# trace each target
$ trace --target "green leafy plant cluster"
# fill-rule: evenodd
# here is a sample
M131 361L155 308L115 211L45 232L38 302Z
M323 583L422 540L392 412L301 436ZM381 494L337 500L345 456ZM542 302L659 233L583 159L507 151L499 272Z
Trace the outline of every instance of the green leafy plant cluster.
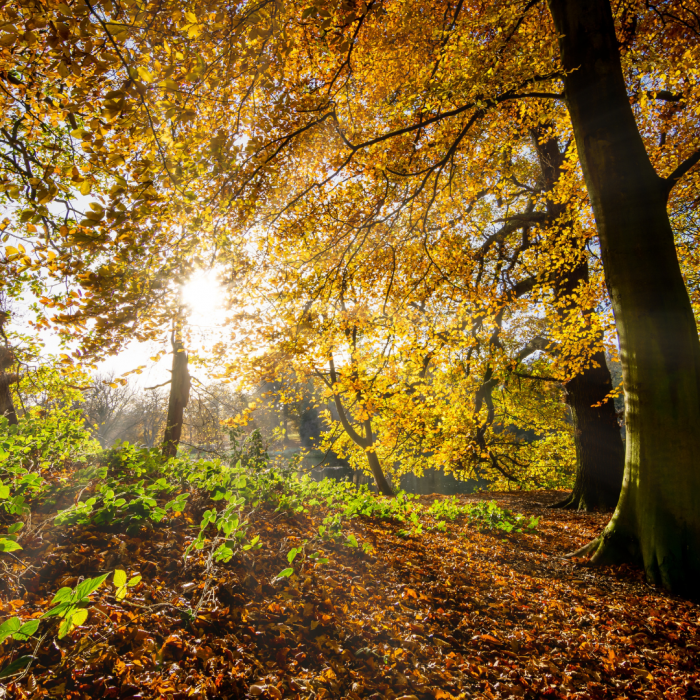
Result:
M28 512L27 499L45 493L49 488L44 475L48 470L60 470L68 461L73 464L83 462L96 451L97 445L85 427L80 410L61 407L47 411L33 407L28 410L18 425L11 425L5 416L0 416L0 508L11 515L20 516Z
M496 502L460 503L456 497L437 499L428 507L420 503L417 496L401 491L393 499L375 495L365 486L356 487L352 484L329 479L316 482L307 477L289 481L277 509L287 509L297 513L322 504L331 511L325 522L331 532L339 532L343 520L361 516L382 519L393 519L407 526L400 530L400 534L419 536L427 529L445 530L447 522L463 519L482 529L490 530L526 532L537 528L538 518L529 518L500 507Z
M56 524L61 525L85 524L91 522L99 526L111 526L126 525L127 530L140 527L148 521L161 522L171 512L183 512L189 494L181 492L171 499L163 503L164 498L173 494L178 488L176 484L169 483L165 477L142 479L131 483L122 479L111 477L107 478L107 467L100 467L92 476L99 481L104 481L94 495L59 513L56 518Z
M88 607L91 602L91 596L98 590L111 574L113 578L112 582L115 589L115 597L119 602L125 599L129 589L137 586L142 577L138 575L128 578L124 570L117 569L94 578L85 579L74 588L64 587L57 591L51 602L52 607L39 617L23 621L18 617L9 618L0 624L0 644L10 639L23 642L35 639L38 645L54 632L58 639L62 639L87 621L89 613ZM0 679L22 672L26 672L34 660L34 656L26 655L20 657L0 671ZM42 624L47 625L45 633L38 639L37 634Z
M22 475L28 472L39 473L69 461L73 463L85 461L89 455L94 454L99 450L99 445L91 436L85 425L80 409L58 407L47 410L32 406L24 415L18 425L11 425L5 416L0 416L0 474L11 476Z
M480 528L500 530L507 533L514 531L519 532L535 531L539 523L539 518L533 516L529 518L523 515L514 513L501 507L494 501L482 501L457 507L461 509L468 520ZM431 508L441 502L436 501Z

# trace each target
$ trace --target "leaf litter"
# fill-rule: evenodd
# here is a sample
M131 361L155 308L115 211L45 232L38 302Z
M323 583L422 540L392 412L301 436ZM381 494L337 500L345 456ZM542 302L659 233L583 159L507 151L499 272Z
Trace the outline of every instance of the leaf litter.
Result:
M329 507L317 502L300 512L279 510L262 502L248 516L249 533L259 536L260 548L238 551L227 563L215 562L202 550L182 558L197 536L196 523L209 502L192 498L181 515L134 534L91 524L45 527L13 554L13 576L3 578L0 618L38 619L49 607L55 591L116 569L123 572L95 591L87 619L61 639L36 641L8 640L0 647L1 696L16 698L332 698L409 700L428 698L700 698L700 607L647 586L640 571L627 566L591 568L563 557L599 532L608 517L546 508L562 495L555 492L515 492L453 498L451 502L478 504L495 499L499 506L540 519L537 529L507 532L458 517L437 527L409 531L395 518L360 514L344 523L343 537L307 546L328 520ZM415 499L426 507L446 499L435 495Z

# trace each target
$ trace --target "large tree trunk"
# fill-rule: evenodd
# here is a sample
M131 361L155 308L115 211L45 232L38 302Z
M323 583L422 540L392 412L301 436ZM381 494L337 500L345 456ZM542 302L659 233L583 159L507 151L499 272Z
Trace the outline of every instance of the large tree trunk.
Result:
M575 484L570 496L555 506L578 511L613 510L618 503L623 481L625 457L624 447L613 399L611 395L613 389L611 377L603 350L594 354L590 364L565 384L567 402L571 408L574 425L574 441L577 459ZM557 299L562 300L569 306L579 285L588 281L588 264L585 258L585 250L581 250L582 261L565 277L557 279L554 286Z
M676 256L673 235L666 209L667 187L654 171L637 128L624 83L612 14L608 0L547 0L559 37L566 96L579 154L600 237L601 252L619 336L625 395L627 439L624 483L617 509L601 536L579 553L592 552L592 561L603 563L635 559L643 562L648 578L678 592L697 594L700 566L700 346L690 302Z
M624 449L614 403L610 395L613 387L604 352L600 351L592 357L595 365L585 369L566 384L567 401L572 411L575 433L574 437L577 460L576 479L572 493L556 507L584 511L613 510L618 502L623 481L624 463Z
M184 410L188 403L191 383L188 368L188 357L182 342L174 333L172 341L173 353L171 384L166 425L165 429L162 453L165 458L175 457L181 437L184 417Z
M565 388L574 423L576 456L576 477L572 493L554 507L583 511L613 510L618 502L623 480L624 464L624 448L613 399L609 396L614 388L603 350L592 356L592 365L587 367L565 384ZM581 240L572 268L558 271L554 274L552 284L556 300L563 303L561 310L563 316L578 309L576 293L581 285L589 281L588 254ZM532 130L533 143L537 153L545 191L552 192L561 176L566 153L561 150L557 137L546 136L551 130ZM546 204L551 220L565 220L567 204L547 197ZM565 225L565 236L570 230L570 225ZM587 322L587 330L591 331L591 323Z

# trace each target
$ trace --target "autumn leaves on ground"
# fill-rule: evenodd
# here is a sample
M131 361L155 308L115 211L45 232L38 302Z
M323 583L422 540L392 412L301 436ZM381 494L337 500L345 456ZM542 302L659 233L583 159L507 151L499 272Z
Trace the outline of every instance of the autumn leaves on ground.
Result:
M699 697L700 607L647 586L640 571L624 567L594 569L562 556L598 533L607 518L547 508L563 494L555 492L503 492L462 498L438 496L380 498L352 485L299 479L259 463L231 467L217 462L184 462L157 470L158 458L133 449L111 454L106 475L98 463L55 475L33 504L20 549L3 558L2 617L41 621L39 631L31 641L9 638L1 648L5 697L136 698L440 698L576 697L587 698L654 697ZM72 589L109 571L110 575L74 609L88 611L71 624L69 615L46 617L60 588Z

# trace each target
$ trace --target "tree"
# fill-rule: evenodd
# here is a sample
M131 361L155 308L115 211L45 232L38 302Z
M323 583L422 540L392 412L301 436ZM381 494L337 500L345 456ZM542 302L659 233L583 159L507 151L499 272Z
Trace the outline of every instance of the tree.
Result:
M80 344L66 362L101 357L118 349L135 337L143 341L160 334L173 318L173 293L177 296L177 285L170 283L186 275L206 250L204 237L187 235L207 227L192 211L189 198L171 197L166 190L183 193L186 188L187 154L178 156L170 138L167 148L154 128L158 120L147 100L145 58L127 50L128 34L110 20L129 25L141 11L137 3L85 2L81 0L45 6L30 0L13 0L2 5L3 39L0 48L0 104L3 110L0 119L0 193L13 214L3 222L4 257L0 258L5 273L0 284L15 296L29 288L38 300L34 322L39 329L53 328Z
M328 386L331 392L340 423L347 434L353 442L365 452L369 468L373 476L378 492L387 496L393 496L394 492L386 478L377 454L372 419L362 391L359 387L355 391L361 417L362 434L353 426L347 415L339 389L339 379L332 353L329 358L329 381ZM353 328L350 332L353 337L353 348L351 357L350 376L353 383L358 386L358 379L356 361L354 355L356 351L356 337L357 329Z
M309 50L332 41L342 58L321 66L311 63L306 75L314 73L315 91L302 78L296 84L307 91L308 129L325 118L349 153L335 170L329 161L319 177L312 174L297 190L300 194L330 188L340 191L338 168L368 155L375 166L376 199L365 230L392 215L391 205L417 208L421 196L432 206L442 173L450 169L443 182L453 185L457 150L476 129L496 131L499 105L529 100L546 115L556 114L536 101L565 99L599 233L601 254L619 333L626 403L627 447L624 485L618 509L601 539L591 546L596 561L641 559L650 578L676 590L689 591L700 567L700 530L696 501L700 488L697 462L698 382L698 339L692 311L677 259L666 201L675 183L700 161L692 140L698 130L691 117L684 120L688 132L677 141L688 156L676 167L667 167L670 150L654 153L668 177L657 176L636 123L626 88L612 13L607 0L591 3L552 0L549 4L559 38L561 65L552 51L555 35L537 3L503 6L493 4L468 24L494 39L470 44L469 34L456 32L460 3L453 14L445 12L450 52L442 41L433 63L414 49L421 41L416 25L434 20L428 8L409 17L383 12L384 35L403 50L412 50L423 66L436 66L433 73L400 74L392 72L392 60L373 76L365 69L388 56L370 9L341 23L333 12L324 13L322 22L338 28L332 39L306 33ZM682 70L694 86L687 45L679 36L695 37L696 19L677 20L665 34L654 23L657 8L636 8L642 15L644 31L626 31L640 56L649 37L659 33L665 54L658 62L683 59ZM432 133L433 150L411 148L409 139ZM403 197L390 197L413 172L418 184ZM348 46L343 40L362 25L367 37ZM456 71L453 79L441 83L448 65ZM655 119L653 111L641 105L642 118ZM426 237L426 215L415 216ZM465 40L452 42L453 32ZM461 64L454 62L458 45ZM417 111L413 105L432 105ZM556 89L563 82L564 96ZM364 185L372 182L368 171Z
M593 354L588 365L584 366L565 383L567 402L572 410L577 461L576 480L571 494L557 506L579 510L614 509L618 501L622 485L624 466L624 449L614 403L612 379L602 347ZM565 163L565 154L561 151L558 140L540 128L532 133L543 181L543 189L548 193L553 193L557 180L563 176L562 169ZM576 296L577 289L588 282L589 274L588 254L583 244L577 259L571 269L553 275L554 298L561 303L566 311L577 305ZM566 205L549 197L546 202L547 213L554 220L564 216Z
M643 562L648 578L676 591L693 593L700 573L700 512L697 506L700 484L697 462L700 457L700 344L691 305L679 266L667 210L668 194L681 176L700 160L700 151L694 152L666 178L660 177L652 166L629 103L609 1L549 0L549 5L558 31L566 95L581 162L598 228L604 265L618 328L625 393L627 440L624 486L616 512L601 536L581 551L592 554L593 561L604 562L638 559Z

